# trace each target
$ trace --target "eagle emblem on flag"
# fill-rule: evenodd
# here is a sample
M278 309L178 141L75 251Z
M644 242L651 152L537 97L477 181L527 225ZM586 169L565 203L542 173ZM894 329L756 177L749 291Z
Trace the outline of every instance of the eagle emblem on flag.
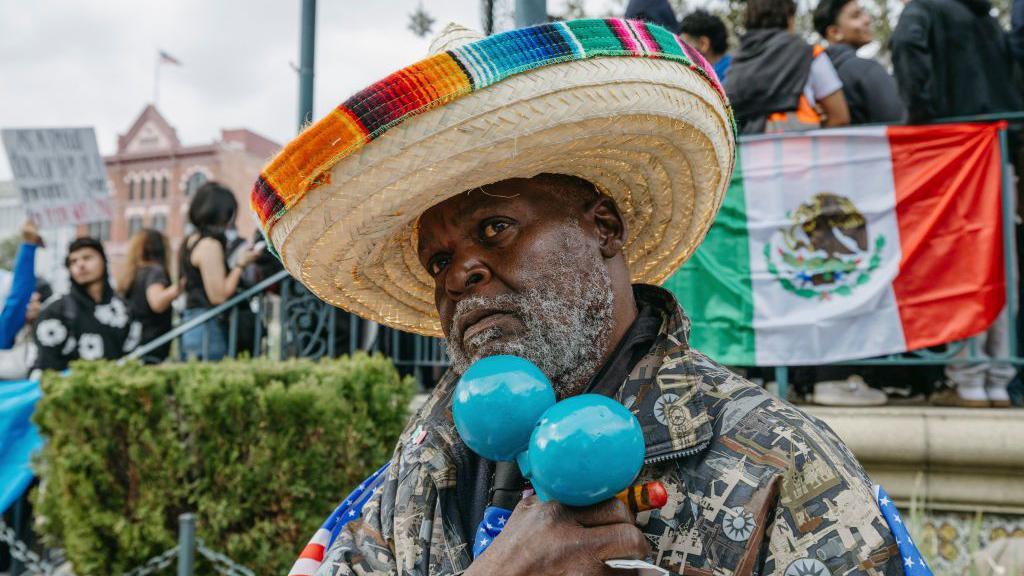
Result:
M871 241L866 219L849 198L828 192L822 192L815 195L787 215L792 224L778 230L763 248L768 270L786 290L801 298L827 300L834 296L849 296L858 287L870 281L871 275L880 265L886 242L885 236L880 234Z

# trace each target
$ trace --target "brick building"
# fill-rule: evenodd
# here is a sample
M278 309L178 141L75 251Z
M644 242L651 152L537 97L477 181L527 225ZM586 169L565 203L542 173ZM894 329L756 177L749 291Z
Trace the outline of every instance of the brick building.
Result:
M114 220L81 227L80 231L104 240L115 275L132 233L144 227L162 230L169 238L175 251L189 228L187 213L190 197L201 184L208 180L216 180L234 191L239 202L238 231L245 238L251 237L256 231L254 219L249 217L248 194L263 165L280 148L278 144L247 129L221 129L221 139L210 144L182 145L175 130L152 105L148 105L125 134L118 136L117 152L105 158L113 199Z

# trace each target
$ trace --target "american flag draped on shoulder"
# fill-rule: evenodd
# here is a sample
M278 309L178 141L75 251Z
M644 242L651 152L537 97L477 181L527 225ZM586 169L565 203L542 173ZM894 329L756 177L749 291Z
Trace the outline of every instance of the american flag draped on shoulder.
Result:
M289 572L289 576L312 576L320 566L323 561L325 553L330 547L344 526L353 520L360 517L362 509L385 479L385 473L390 465L390 460L360 484L334 511L327 519L306 546Z
M383 483L390 464L389 461L360 484L332 513L305 547L290 571L288 576L312 576L322 564L325 554L346 524L360 517L362 509ZM905 574L909 576L929 576L933 574L909 533L895 505L880 485L875 485L876 501L889 527L896 539L903 562ZM510 514L508 510L490 507L477 532L474 544L474 558L480 555L501 531Z
M898 545L902 559L905 576L932 576L933 574L909 533L895 505L880 485L875 485L876 500L883 515Z

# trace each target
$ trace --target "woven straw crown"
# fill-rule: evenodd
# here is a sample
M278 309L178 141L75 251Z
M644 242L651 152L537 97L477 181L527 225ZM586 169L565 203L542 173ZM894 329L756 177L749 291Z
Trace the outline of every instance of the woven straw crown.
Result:
M691 255L709 227L723 199L735 158L735 125L723 91L706 61L666 29L642 22L613 19L590 19L535 26L472 41L465 29L447 28L447 38L433 43L444 51L396 72L351 97L292 141L267 165L253 189L251 203L271 247L291 273L325 301L386 325L427 335L441 335L433 298L433 281L417 262L415 221L424 210L460 192L509 178L557 172L582 177L618 201L631 235L624 249L635 282L660 283Z

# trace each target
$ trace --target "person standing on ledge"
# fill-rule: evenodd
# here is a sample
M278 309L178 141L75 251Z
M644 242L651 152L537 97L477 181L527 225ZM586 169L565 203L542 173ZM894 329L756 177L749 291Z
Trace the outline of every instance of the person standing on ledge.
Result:
M292 570L292 575L455 575L622 574L603 563L608 559L644 559L679 574L902 574L901 551L876 501L871 483L849 450L827 426L708 359L688 344L689 321L671 293L657 286L691 256L712 223L729 184L737 149L731 112L714 72L698 52L661 27L636 21L591 19L554 23L482 38L451 24L432 45L431 56L363 90L288 144L263 170L250 200L270 243L289 271L322 299L389 327L446 338L452 366L403 434L381 484L371 488L360 518L345 525L332 543L331 530L322 529ZM616 499L585 508L571 508L531 496L521 499L493 542L477 541L493 491L525 489L521 478L509 480L508 464L490 462L472 453L455 433L450 409L454 385L472 361L496 354L517 354L535 363L550 378L560 399L587 392L614 397L637 416L644 432L647 459L638 481L661 480L668 492L667 505L635 517ZM474 543L490 545L474 559Z
M843 91L849 110L851 124L882 123L900 122L904 119L905 111L894 79L877 60L857 57L857 50L873 42L872 21L870 13L865 10L858 0L821 0L814 12L814 28L829 43L826 51L843 85Z
M728 70L733 58L728 52L728 32L722 19L700 8L692 12L683 19L681 25L681 35L684 40L699 51L704 58L712 65L720 82L725 83Z

